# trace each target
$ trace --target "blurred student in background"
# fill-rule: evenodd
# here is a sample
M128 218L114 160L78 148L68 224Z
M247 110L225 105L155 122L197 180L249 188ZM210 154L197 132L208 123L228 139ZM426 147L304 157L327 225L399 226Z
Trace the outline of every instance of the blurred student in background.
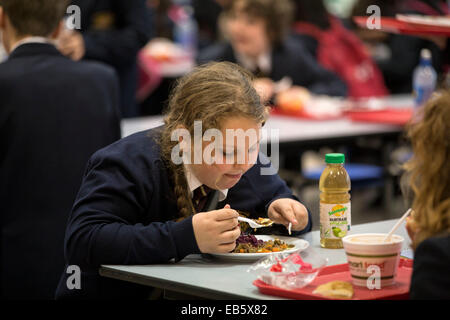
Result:
M61 0L0 0L0 30L3 34L3 43L9 55L8 60L0 65L0 201L1 205L0 224L0 299L53 299L60 273L64 265L64 253L63 249L65 228L70 210L80 185L84 169L88 159L94 152L120 138L120 130L118 114L118 81L113 69L101 64L90 62L74 62L61 54L51 42L57 38L62 26L60 22L69 3Z
M385 86L383 76L381 72L370 56L364 45L356 35L351 31L345 28L339 19L329 14L322 0L313 1L303 0L295 0L295 20L293 26L294 35L303 43L308 50L318 61L322 66L336 73L346 82L348 89L348 95L352 97L358 97L385 96L388 92Z
M78 6L81 10L81 30L67 31L61 34L58 47L63 54L75 60L85 59L101 61L114 67L120 79L121 103L122 116L127 117L133 117L139 115L136 99L136 94L138 77L136 60L138 51L147 43L151 36L152 28L145 0L73 0L72 4Z
M413 157L406 165L408 181L413 193L412 209L414 210L412 217L407 219L407 229L412 241L414 251L414 263L409 296L413 299L450 299L450 279L449 275L450 265L450 188L450 167L448 163L450 159L450 92L446 91L436 95L430 99L423 109L420 121L411 125L408 131L414 153Z
M375 30L366 30L362 31L358 30L358 34L367 42L376 62L383 74L386 85L392 94L412 93L412 80L414 68L419 64L421 49L426 48L430 50L432 54L432 63L434 68L438 74L443 73L445 64L448 64L449 52L448 40L440 41L436 42L423 37L397 34L389 34ZM449 14L448 10L448 6L445 0L405 0L399 1L361 0L356 3L352 16L367 16L366 10L369 5L376 5L380 7L382 16L394 16L399 13L406 14L441 15Z
M287 0L272 1L268 0L236 0L226 7L224 20L225 32L229 42L220 43L203 50L200 54L198 60L201 64L208 61L228 61L237 63L251 71L258 77L271 79L273 81L278 81L285 77L289 77L294 85L304 87L316 94L323 94L335 96L344 96L348 93L345 83L335 74L321 67L302 45L299 41L288 37L291 19L292 8L291 3Z

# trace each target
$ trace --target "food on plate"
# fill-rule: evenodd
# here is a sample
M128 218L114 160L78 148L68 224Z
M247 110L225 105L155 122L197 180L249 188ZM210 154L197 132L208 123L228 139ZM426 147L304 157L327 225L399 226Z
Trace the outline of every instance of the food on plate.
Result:
M236 241L236 247L233 251L233 253L266 253L279 252L296 247L294 245L285 243L283 240L277 239L265 241L257 239L254 235L241 235Z
M253 219L255 222L261 225L268 226L272 225L274 223L271 219L267 218L263 218L261 217L257 219Z
M295 86L287 90L281 92L277 95L275 103L278 107L281 110L288 113L297 113L301 111L304 107L307 101L311 98L311 94L307 89L302 87Z
M333 281L326 283L319 286L313 291L313 294L318 294L328 298L345 299L350 299L353 297L354 293L353 287L351 283L343 281Z
M272 226L274 222L270 219L268 218L264 218L260 217L257 219L250 219L257 223L266 227L268 227ZM243 221L240 221L240 227L242 231L247 231L250 227L248 223ZM247 218L247 215L245 214L240 213L239 212L240 216ZM255 229L254 229L255 231L257 230Z

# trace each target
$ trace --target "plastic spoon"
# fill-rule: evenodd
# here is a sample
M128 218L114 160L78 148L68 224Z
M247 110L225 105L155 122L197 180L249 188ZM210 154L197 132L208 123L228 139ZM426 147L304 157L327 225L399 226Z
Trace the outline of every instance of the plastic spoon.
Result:
M238 218L238 222L239 221L247 222L250 226L250 227L255 228L268 227L272 225L274 223L272 222L269 224L265 224L263 225L259 224L256 222L254 220L239 216Z
M251 219L246 218L241 216L238 216L238 221L240 221L248 223L250 227L255 228L268 227L272 225L273 224L273 220L270 224L265 224L263 225L259 224L253 220ZM226 209L230 209L232 207L228 204L226 204L224 208Z
M412 209L410 207L398 221L390 231L384 239L383 241L385 242L389 241L391 237L393 234L403 222L411 213Z

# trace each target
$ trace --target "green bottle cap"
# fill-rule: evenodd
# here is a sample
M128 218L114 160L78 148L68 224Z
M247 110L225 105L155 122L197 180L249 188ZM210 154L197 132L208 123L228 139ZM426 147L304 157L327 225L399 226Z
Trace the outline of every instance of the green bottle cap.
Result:
M341 153L330 153L325 155L325 162L329 164L337 164L344 163L345 161L345 155Z

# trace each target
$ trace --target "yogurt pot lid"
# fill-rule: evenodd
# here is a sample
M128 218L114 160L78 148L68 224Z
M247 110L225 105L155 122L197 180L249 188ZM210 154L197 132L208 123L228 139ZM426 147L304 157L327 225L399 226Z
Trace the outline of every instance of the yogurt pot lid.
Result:
M400 243L404 241L404 238L400 236L395 234L391 236L390 241L386 242L383 242L384 238L386 237L387 233L363 233L361 234L355 234L349 235L343 238L343 242L345 242L349 244L356 244L376 246L377 245L382 245ZM380 242L373 242L369 239L373 239L376 238L380 240ZM360 240L354 238L361 238ZM364 240L364 239L368 239L368 240Z

